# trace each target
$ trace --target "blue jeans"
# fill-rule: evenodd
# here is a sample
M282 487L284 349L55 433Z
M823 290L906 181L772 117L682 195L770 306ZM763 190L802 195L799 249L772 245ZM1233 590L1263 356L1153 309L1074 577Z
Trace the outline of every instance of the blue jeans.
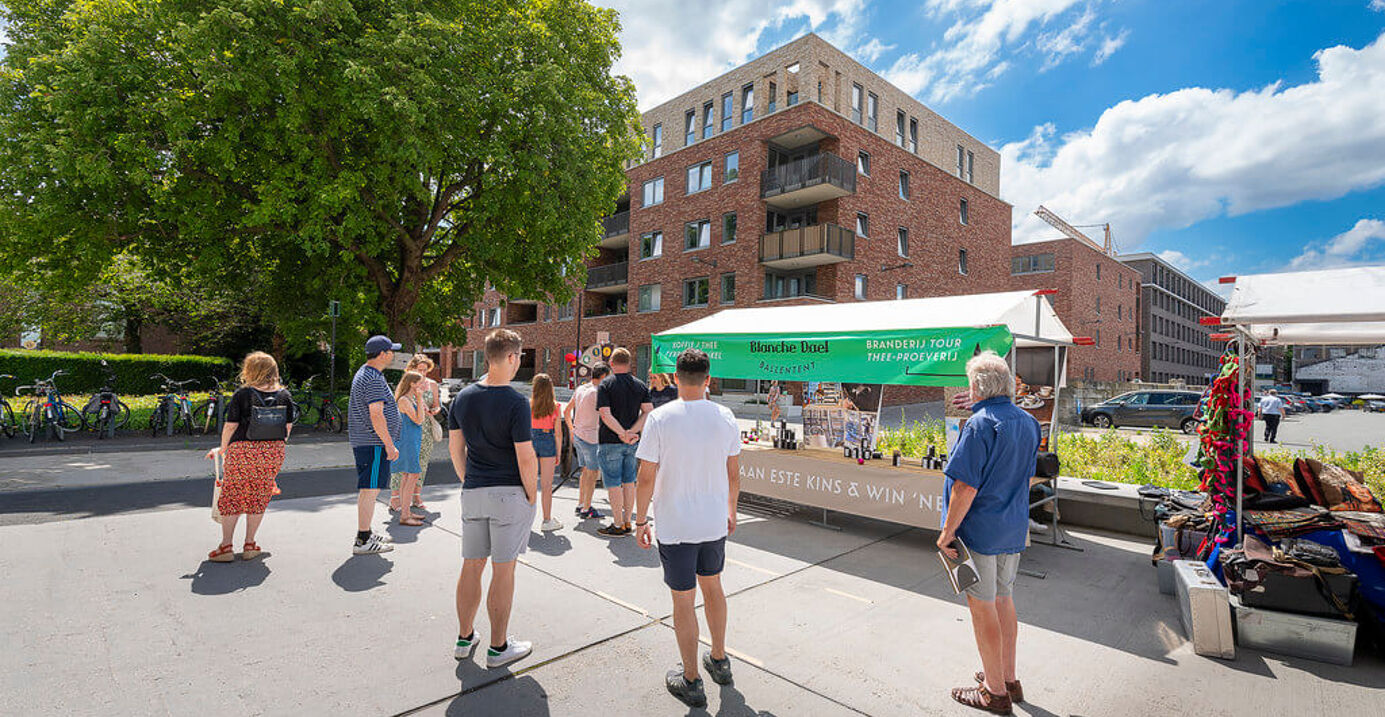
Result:
M617 443L619 444L599 444L599 461L601 470L603 486L609 489L636 482L638 470L638 462L635 455L639 443L631 444Z

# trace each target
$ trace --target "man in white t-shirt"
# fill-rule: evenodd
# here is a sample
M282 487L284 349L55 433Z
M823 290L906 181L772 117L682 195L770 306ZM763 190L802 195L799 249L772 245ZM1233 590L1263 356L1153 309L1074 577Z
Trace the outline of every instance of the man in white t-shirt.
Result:
M731 684L731 665L725 651L727 604L719 576L724 566L726 537L735 531L739 483L740 430L732 411L704 398L711 378L709 357L698 349L686 349L677 359L675 377L680 397L648 414L636 455L640 462L637 482L636 535L639 546L648 550L656 537L665 580L672 593L674 628L683 663L666 675L666 689L690 707L706 707L707 701L696 658L699 628L695 610L697 587L701 589L711 640L711 650L702 654L702 665L718 685ZM652 536L648 510L652 499L658 526Z
M1278 397L1276 389L1270 389L1265 396L1261 399L1258 407L1265 425L1265 441L1269 443L1276 443L1279 424L1284 414L1284 400Z

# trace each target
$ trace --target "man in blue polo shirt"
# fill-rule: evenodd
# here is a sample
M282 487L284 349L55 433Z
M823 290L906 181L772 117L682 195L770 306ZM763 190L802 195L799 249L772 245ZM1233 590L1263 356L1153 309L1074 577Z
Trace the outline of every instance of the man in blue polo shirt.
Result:
M1012 403L1015 381L1005 360L989 350L972 358L966 366L973 415L964 426L944 471L944 523L937 545L945 554L955 558L954 540L960 538L972 555L980 581L967 589L967 599L984 671L975 675L978 685L952 690L953 699L965 705L997 714L1010 714L1012 703L1024 701L1016 670L1017 619L1012 594L1021 552L1025 549L1027 540L1029 478L1033 476L1040 439L1039 422Z
M376 554L394 550L389 537L373 533L370 526L379 490L388 486L391 474L390 463L400 455L395 443L400 431L400 416L396 400L382 372L390 364L401 345L382 335L375 335L366 341L367 362L357 370L352 382L348 408L348 438L354 454L358 480L358 530L353 546L353 555Z

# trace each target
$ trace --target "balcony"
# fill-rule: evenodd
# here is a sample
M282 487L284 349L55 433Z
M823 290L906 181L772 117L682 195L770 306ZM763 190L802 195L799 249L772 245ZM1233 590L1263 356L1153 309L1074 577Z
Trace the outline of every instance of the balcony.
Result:
M589 267L587 271L587 289L594 292L609 294L625 293L628 289L628 262L620 262L601 266Z
M790 162L762 172L762 198L780 208L793 209L853 194L856 187L856 164L829 153L821 153Z
M823 140L833 136L829 133L813 125L809 124L798 127L768 139L769 143L781 149L790 150L809 145L815 145Z
M604 229L603 238L599 243L603 248L618 249L627 248L630 217L630 211L622 211L602 219Z
M759 262L768 267L778 269L796 269L841 262L854 259L855 234L852 230L832 224L828 223L764 234L760 239Z

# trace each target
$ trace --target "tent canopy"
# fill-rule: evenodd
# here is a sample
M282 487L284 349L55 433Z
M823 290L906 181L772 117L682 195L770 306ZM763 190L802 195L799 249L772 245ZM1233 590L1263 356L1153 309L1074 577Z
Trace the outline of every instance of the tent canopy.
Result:
M672 371L679 352L688 347L702 348L712 358L712 374L725 378L850 381L912 385L965 385L964 363L978 351L991 350L1004 355L1015 345L1024 348L1070 346L1074 339L1045 298L1032 291L1007 292L905 300L762 307L726 310L654 335L652 371Z
M1221 318L1222 324L1238 326L1257 342L1266 345L1311 344L1385 344L1385 266L1373 266L1298 272L1237 276L1233 292Z

